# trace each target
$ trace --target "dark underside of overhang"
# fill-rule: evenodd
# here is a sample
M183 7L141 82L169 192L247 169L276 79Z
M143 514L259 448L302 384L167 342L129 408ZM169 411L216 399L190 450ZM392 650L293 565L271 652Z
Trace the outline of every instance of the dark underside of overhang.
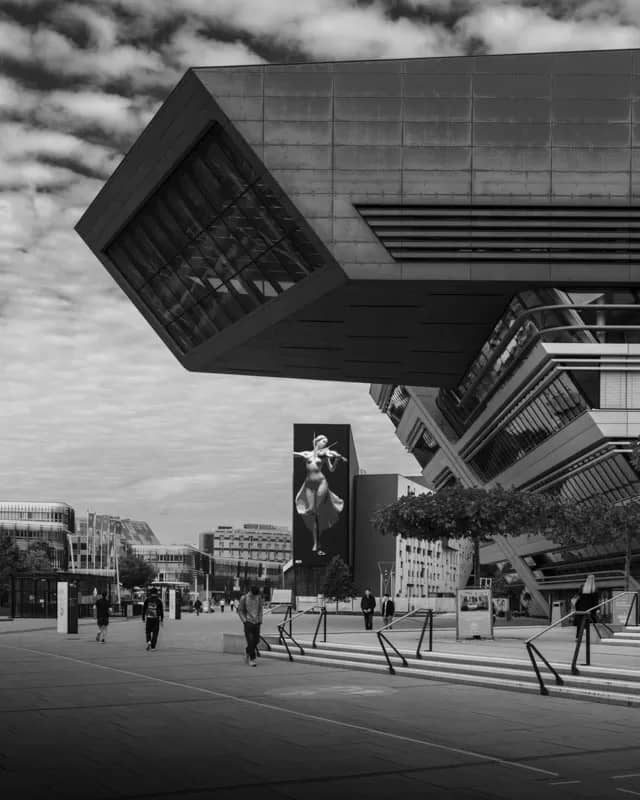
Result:
M403 383L411 385L455 387L518 289L514 284L443 283L427 284L423 281L351 281L245 342L223 356L214 357L207 363L206 344L199 354L197 371L373 383Z

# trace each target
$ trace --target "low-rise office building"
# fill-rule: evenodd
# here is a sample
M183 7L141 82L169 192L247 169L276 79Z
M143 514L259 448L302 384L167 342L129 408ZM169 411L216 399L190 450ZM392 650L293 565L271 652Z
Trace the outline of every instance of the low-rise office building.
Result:
M216 559L237 559L255 561L275 562L280 564L284 563L291 558L292 549L291 530L285 526L255 523L248 523L238 527L219 524L215 530L199 533L199 540L200 550L208 553Z
M21 550L26 550L31 543L40 542L48 547L53 569L62 570L67 568L70 545L69 537L73 535L75 528L75 513L73 508L66 503L58 502L21 502L1 501L0 506L0 531L8 533Z

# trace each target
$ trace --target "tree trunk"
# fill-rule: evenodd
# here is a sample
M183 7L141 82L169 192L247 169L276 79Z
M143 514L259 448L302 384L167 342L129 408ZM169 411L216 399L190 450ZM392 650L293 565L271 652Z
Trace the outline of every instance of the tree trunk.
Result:
M626 533L626 542L625 561L624 574L625 590L629 592L631 581L631 567L632 545L632 533L629 529Z

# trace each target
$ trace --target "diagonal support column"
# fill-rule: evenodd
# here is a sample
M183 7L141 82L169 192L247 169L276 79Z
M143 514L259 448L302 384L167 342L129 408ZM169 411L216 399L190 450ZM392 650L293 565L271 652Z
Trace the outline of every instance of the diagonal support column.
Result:
M492 537L494 541L505 557L505 560L510 562L522 580L532 599L545 615L549 616L550 612L549 604L543 595L534 576L532 571L523 559L516 552L512 544L505 535L497 534Z

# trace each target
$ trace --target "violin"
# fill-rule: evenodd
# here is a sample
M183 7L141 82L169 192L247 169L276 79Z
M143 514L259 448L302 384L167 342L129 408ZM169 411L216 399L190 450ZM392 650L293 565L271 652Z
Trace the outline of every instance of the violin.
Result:
M319 456L324 457L341 460L345 462L349 461L343 456L339 453L328 448L324 448L326 449L319 450L318 453Z

